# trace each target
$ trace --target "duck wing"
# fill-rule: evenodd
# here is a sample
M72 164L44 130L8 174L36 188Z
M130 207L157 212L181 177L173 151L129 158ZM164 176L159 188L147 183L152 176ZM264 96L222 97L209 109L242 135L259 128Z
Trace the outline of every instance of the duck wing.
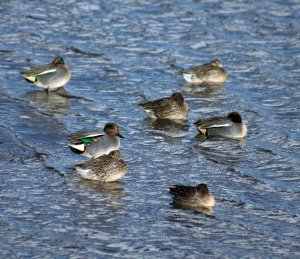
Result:
M205 71L209 70L210 66L210 64L201 64L203 65L193 66L192 66L188 68L181 71L181 73L183 73L192 74L190 73L197 74L201 72L201 71Z
M170 104L170 97L166 97L168 98L164 98L156 100L143 103L139 104L138 106L143 109L146 110L154 110L158 107L162 108L165 107L169 106Z
M191 198L195 196L197 192L197 187L186 186L180 185L176 185L172 187L170 187L170 193L175 197L187 198Z
M47 65L41 66L34 68L33 68L29 70L23 71L22 74L25 77L33 77L41 75L43 75L56 72L57 70L57 69L53 64L49 64Z
M201 119L195 122L194 124L199 128L207 129L208 128L215 128L224 127L228 127L232 125L232 121L225 117L212 117L214 118Z
M69 139L70 143L73 144L90 143L94 141L96 139L98 139L104 136L106 134L102 131L80 131L82 132L78 132L70 134Z

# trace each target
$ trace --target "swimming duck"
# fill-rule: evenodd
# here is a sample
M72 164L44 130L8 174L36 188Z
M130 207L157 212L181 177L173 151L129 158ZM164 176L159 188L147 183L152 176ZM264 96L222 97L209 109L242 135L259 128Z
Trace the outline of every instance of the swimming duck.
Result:
M172 94L171 97L164 98L140 104L138 106L146 112L151 118L164 119L169 119L174 120L181 119L185 118L188 112L188 105L184 100L182 94L177 92L177 93Z
M197 66L191 67L187 69L182 71L182 74L184 78L188 83L197 84L223 84L226 80L228 76L228 75L220 61L217 59L215 59L210 62L209 63Z
M84 131L80 132L72 133L69 138L69 144L70 149L74 152L90 158L96 158L103 155L108 155L111 151L119 149L120 145L120 138L124 138L119 132L119 127L114 123L107 123L102 131Z
M56 57L52 62L52 63L45 65L33 68L29 70L25 71L22 72L22 74L28 82L29 82L39 87L47 89L48 91L55 90L60 87L62 87L70 80L71 76L71 72L67 67L62 57Z
M209 192L207 185L203 183L202 183L195 187L179 185L176 185L170 188L170 193L173 197L174 201L174 205L178 205L190 207L213 207L215 204L215 199Z
M238 112L232 112L226 117L216 117L204 119L201 119L194 123L197 127L198 130L200 134L204 134L208 136L219 136L229 138L242 138L246 136L247 134L247 129L246 125L242 122L242 118Z
M79 174L85 179L98 181L105 182L111 182L115 181L119 179L125 175L128 169L126 162L122 158L121 153L117 150L113 150L108 155L104 155L95 159L92 159L84 163L76 165L75 168L78 174Z

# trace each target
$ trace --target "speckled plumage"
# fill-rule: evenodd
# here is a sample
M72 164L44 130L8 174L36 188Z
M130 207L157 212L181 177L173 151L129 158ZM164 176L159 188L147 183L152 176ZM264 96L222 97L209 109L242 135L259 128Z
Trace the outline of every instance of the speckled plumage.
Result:
M188 83L203 84L221 84L225 82L228 76L228 74L219 60L215 59L216 60L213 60L209 63L197 66L194 66L182 71L182 74L184 78Z
M202 183L195 187L179 185L176 185L170 188L170 193L173 197L175 205L179 205L191 207L213 207L215 204L215 200L213 196L209 194L209 192L206 184Z
M139 105L140 108L144 110L148 113L149 117L153 118L162 119L174 119L174 120L178 119L182 119L186 117L188 112L188 104L185 102L183 97L181 93L175 93L168 97L140 104Z
M120 141L119 137L123 138L119 131L119 127L113 123L107 123L102 131L85 131L73 133L69 136L69 144L70 149L74 152L90 158L96 158L103 155L108 155L111 151L119 149L120 145Z
M247 134L247 129L246 125L242 122L242 118L238 112L232 112L226 117L213 117L211 118L201 119L194 123L197 127L198 130L200 134L204 134L208 136L219 136L229 138L242 138L246 136Z
M28 82L29 82L37 86L49 90L47 91L55 90L58 88L63 86L70 80L71 76L71 72L67 67L64 61L61 57L56 57L52 62L52 63L45 65L36 67L26 71L23 71L22 74Z
M98 181L105 182L111 182L115 181L119 179L125 175L128 169L126 162L122 158L121 153L117 150L110 152L108 155L104 155L95 159L92 159L84 163L75 166L76 171L85 179Z

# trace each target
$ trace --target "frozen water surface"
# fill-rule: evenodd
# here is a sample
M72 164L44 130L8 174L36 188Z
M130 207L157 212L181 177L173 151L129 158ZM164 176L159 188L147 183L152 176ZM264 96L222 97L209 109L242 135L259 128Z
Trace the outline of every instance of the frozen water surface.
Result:
M0 253L3 258L98 258L117 257L136 258L273 257L300 258L300 93L300 5L299 1L105 1L23 1L1 1L0 8L0 206ZM69 151L66 145L68 134L76 130L101 128L108 120L117 123L126 139L122 140L121 151L129 167L128 173L119 183L101 184L83 180L73 170L73 165L86 159ZM246 141L226 141L221 139L202 141L196 138L197 131L192 123L198 118L226 114L231 111L240 111L249 129ZM36 64L48 63L57 55L62 55L74 74L64 90L48 94L24 81L19 74L22 70ZM149 120L137 106L144 98L155 99L169 95L176 91L182 91L191 108L188 118L181 123L167 124ZM195 185L205 181L218 202L211 213L173 208L168 190L171 184ZM223 88L197 89L186 86L179 73L180 68L207 62L214 58L219 58L230 75Z

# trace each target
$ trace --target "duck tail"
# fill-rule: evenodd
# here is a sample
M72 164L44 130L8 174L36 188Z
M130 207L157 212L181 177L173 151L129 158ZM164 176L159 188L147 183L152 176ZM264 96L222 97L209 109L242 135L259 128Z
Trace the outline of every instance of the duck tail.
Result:
M32 83L36 83L38 79L34 76L28 76L27 74L23 73L22 74L22 75L25 79L27 82Z
M88 179L88 176L90 172L90 169L88 168L83 164L77 164L76 166L75 164L75 169L79 175L81 175L83 177Z
M85 148L86 149L84 144L79 145L69 144L68 145L72 152L76 153L77 154L82 154L85 152Z
M183 78L188 82L191 82L189 83L193 82L194 75L193 74L189 72L184 70L182 73Z

